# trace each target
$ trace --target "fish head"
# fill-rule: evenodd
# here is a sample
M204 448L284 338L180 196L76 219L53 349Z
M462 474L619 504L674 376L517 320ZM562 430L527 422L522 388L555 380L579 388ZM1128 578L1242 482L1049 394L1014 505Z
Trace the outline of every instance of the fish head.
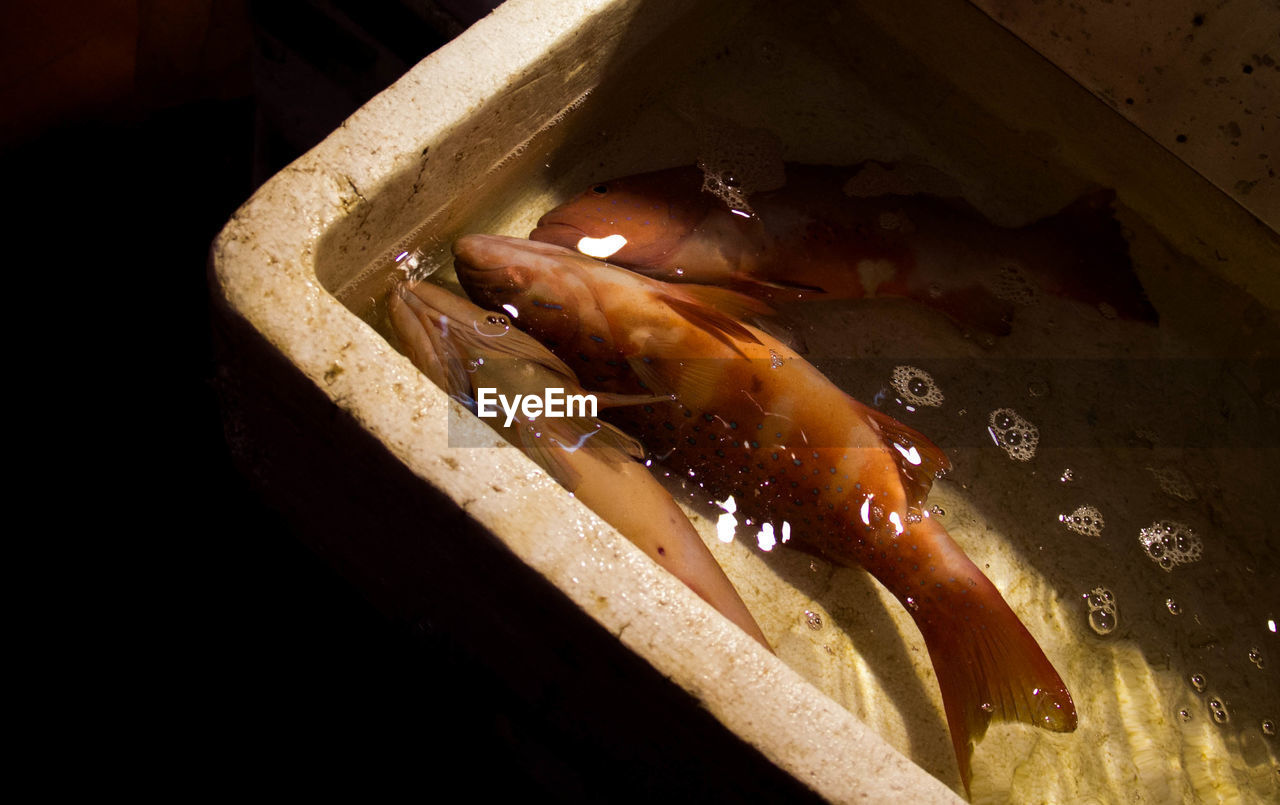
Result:
M405 281L393 290L388 305L391 324L410 359L435 383L452 396L468 401L475 385L485 376L484 384L493 384L497 372L509 373L517 366L537 364L573 380L573 373L533 338L512 326L510 316L504 312L486 310L433 283Z
M665 266L685 241L693 235L717 201L711 194L702 192L702 172L690 167L653 172L596 183L573 198L542 216L529 238L562 246L601 259L606 259L642 273Z
M593 274L599 272L603 264L569 249L549 243L494 235L468 235L457 240L453 248L458 278L469 295L483 305L508 312L517 326L550 345L575 343L585 332L607 337L609 326L597 295L598 285Z

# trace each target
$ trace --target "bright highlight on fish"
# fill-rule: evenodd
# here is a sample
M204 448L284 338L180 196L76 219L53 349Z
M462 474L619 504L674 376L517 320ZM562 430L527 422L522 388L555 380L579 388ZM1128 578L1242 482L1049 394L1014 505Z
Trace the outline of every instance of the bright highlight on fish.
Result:
M577 249L584 254L600 259L608 258L626 245L627 239L618 233L602 238L582 237L577 244Z
M919 432L849 397L788 346L734 316L764 311L762 303L724 289L660 282L548 243L473 234L454 243L455 267L466 292L487 306L511 305L519 310L518 325L547 345L594 388L617 394L654 394L652 403L612 410L610 420L637 434L649 453L662 456L670 473L688 476L715 499L734 498L737 512L759 524L784 523L783 536L840 564L862 566L907 607L923 636L938 680L963 782L968 789L972 746L993 718L1020 721L1054 731L1072 731L1076 725L1075 705L1063 681L999 592L924 507L933 480L951 466L942 451ZM772 528L762 527L758 540L765 551L774 547Z

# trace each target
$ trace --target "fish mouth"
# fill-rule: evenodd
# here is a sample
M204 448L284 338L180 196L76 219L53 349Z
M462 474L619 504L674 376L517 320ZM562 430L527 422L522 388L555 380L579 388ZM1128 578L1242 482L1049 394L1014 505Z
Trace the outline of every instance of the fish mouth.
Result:
M449 292L428 283L404 281L396 287L389 303L389 313L395 332L414 364L437 385L449 392L453 391L445 365L450 357L458 353L446 334L450 326L456 319L451 315L453 306L443 295L453 296Z
M532 240L550 243L571 249L576 249L577 245L582 238L590 236L577 226L560 221L548 220L550 216L544 216L528 237Z

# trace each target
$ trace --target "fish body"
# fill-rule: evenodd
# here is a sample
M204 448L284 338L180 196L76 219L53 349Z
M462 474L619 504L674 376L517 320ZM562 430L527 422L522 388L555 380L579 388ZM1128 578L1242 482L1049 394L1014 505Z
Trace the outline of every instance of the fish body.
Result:
M1020 228L998 227L960 199L901 192L860 195L859 175L887 169L875 162L851 168L788 164L784 186L751 194L737 207L704 188L704 172L695 167L677 168L600 182L544 215L529 237L575 249L584 238L624 237L627 243L608 257L609 261L657 279L724 286L777 303L821 299L857 299L884 296L910 298L939 310L967 330L986 335L1007 335L1017 307L1043 292L1110 307L1126 318L1155 322L1157 317L1133 271L1126 242L1111 212L1112 192L1103 190L1085 196L1058 214Z
M642 454L641 446L616 428L590 416L536 417L536 423L521 413L488 420L506 440L521 449L587 506L767 649L767 639L692 525L671 497L637 460ZM586 394L570 369L531 337L512 327L506 315L487 311L435 285L402 283L392 291L388 306L391 323L406 353L419 369L454 398L474 409L481 388L491 388L513 399L515 394L542 396L547 388L563 389L568 394ZM599 406L632 404L652 397L629 398L600 393Z
M751 303L723 290L665 283L613 267L552 244L489 236L467 236L454 246L459 279L472 297L519 311L516 321L575 368L584 381L616 393L656 392L672 399L612 412L669 468L691 479L718 500L733 495L738 510L757 523L790 524L791 541L838 563L864 567L908 609L924 637L939 682L963 781L968 788L972 740L981 737L990 718L1025 721L1057 732L1074 730L1077 716L1069 692L1047 658L990 581L972 563L923 504L935 477L950 466L946 456L922 434L850 398L786 345L722 312L736 303L749 308Z

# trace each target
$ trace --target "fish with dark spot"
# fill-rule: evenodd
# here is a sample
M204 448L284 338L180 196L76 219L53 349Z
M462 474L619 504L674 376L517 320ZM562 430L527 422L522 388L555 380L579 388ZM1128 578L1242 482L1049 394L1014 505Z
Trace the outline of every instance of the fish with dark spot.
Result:
M903 296L938 310L968 331L989 336L1008 334L1017 308L1043 292L1109 308L1124 318L1154 323L1158 318L1133 270L1126 242L1111 210L1114 192L1102 189L1086 195L1057 214L1019 228L998 227L961 199L906 192L902 184L887 183L891 192L866 195L876 182L860 182L862 172L890 170L876 162L853 167L788 165L783 187L750 194L748 209L735 208L704 188L704 173L696 167L675 168L601 182L542 216L529 238L577 249L584 239L625 238L625 245L607 257L610 262L661 280L725 286L773 302Z
M801 357L769 335L723 312L736 306L746 311L759 303L720 288L662 283L548 243L474 234L454 243L455 264L460 281L474 299L519 312L513 321L537 338L555 340L570 357L580 350L596 362L608 357L619 364L602 388L613 393L654 392L671 400L610 412L672 470L720 500L732 494L738 510L755 523L791 524L791 541L840 564L865 568L908 609L924 638L938 680L962 779L968 789L972 742L983 735L991 719L1017 720L1055 731L1073 731L1077 717L1070 693L1048 659L996 588L954 542L924 504L933 480L950 466L943 452L917 431L850 398ZM709 431L712 439L689 441L696 425ZM734 440L739 429L757 436L750 444ZM541 302L555 301L561 307L551 315ZM814 471L824 480L815 487Z

